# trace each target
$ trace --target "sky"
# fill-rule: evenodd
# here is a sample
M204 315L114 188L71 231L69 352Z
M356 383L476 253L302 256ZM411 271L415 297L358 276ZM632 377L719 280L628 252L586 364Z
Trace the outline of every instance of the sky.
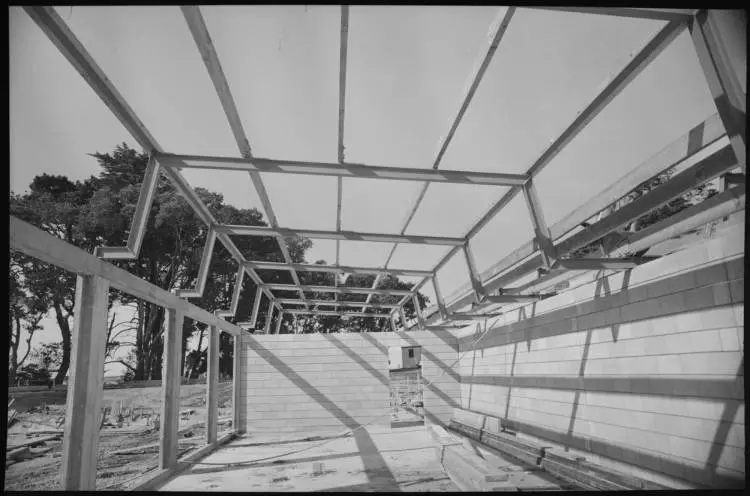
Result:
M518 8L474 98L440 165L441 169L523 173L598 92L664 24L657 21L535 10ZM363 164L431 168L442 136L447 133L474 62L485 46L492 20L506 11L504 7L355 6L350 8L345 133L346 160ZM336 162L337 134L340 15L338 6L201 6L255 157ZM55 8L164 149L171 153L238 156L239 152L216 93L179 7L105 7L59 7ZM551 225L716 111L688 34L684 32L534 179L546 221ZM87 153L111 151L121 141L137 149L137 143L21 8L10 9L10 184L13 191L24 192L35 175L46 172L81 179L98 173L98 165ZM343 179L342 229L369 232L400 233L422 183L352 179ZM406 233L461 237L507 189L502 187L432 184ZM336 216L336 178L262 173L281 227L335 230ZM481 272L533 237L522 194L517 196L470 243ZM239 208L262 207L246 172L182 170L189 183L223 193L227 202ZM383 266L393 245L384 243L341 242L342 265ZM447 247L398 245L389 267L431 269L447 251ZM445 295L469 281L464 258L459 252L437 275ZM315 240L306 260L335 262L335 241ZM431 284L424 291L434 300Z

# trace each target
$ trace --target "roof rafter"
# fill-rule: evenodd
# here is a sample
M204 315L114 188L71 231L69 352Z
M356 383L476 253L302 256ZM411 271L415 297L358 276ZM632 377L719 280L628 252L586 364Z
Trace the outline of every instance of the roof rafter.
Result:
M243 157L252 158L252 151L240 118L225 75L201 12L199 6L180 6L181 9L214 86L235 138L240 152ZM262 205L272 226L276 227L278 224L277 219L263 181L259 173L250 171L250 176ZM291 263L291 257L283 239L278 239L279 247L286 262ZM299 286L300 282L296 273L292 270L292 276L295 284ZM304 300L304 293L300 290L300 297Z
M188 155L161 153L158 157L163 166L175 168L188 168L218 170L232 170L271 173L279 173L372 179L411 181L425 181L445 183L505 186L522 185L527 179L527 175L480 172L460 170L435 170L403 167L366 165L362 164L282 160L263 158L246 158Z

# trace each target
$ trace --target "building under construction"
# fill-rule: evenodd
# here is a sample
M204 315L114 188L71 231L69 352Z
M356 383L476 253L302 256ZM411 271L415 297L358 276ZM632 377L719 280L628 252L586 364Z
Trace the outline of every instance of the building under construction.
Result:
M746 17L743 11L589 7L500 8L451 117L432 168L351 163L344 159L348 42L357 25L348 22L359 6L334 9L340 29L338 135L339 160L331 163L256 157L234 100L243 87L229 87L220 56L199 6L179 7L238 145L235 156L197 156L162 147L78 37L53 7L24 7L25 11L150 157L126 246L101 246L92 254L10 216L10 248L77 274L75 323L60 478L63 490L95 490L109 289L116 289L166 309L159 464L137 487L200 490L437 490L740 488L745 485L744 354L744 225L746 146ZM555 15L649 20L658 28L538 152L516 172L500 162L494 170L440 168L440 162L490 65L500 63L506 37L520 28L525 11L550 10ZM537 184L567 146L676 39L690 39L715 105L715 112L641 163L608 170L607 184L593 185L569 212L544 212ZM159 178L167 178L205 224L208 233L196 287L164 290L110 262L138 259ZM205 447L178 459L181 328L186 317L210 326ZM345 242L444 247L444 256L431 268L305 264L293 263L284 238L290 236ZM399 232L377 233L341 229L342 189L353 179L378 183L414 182L423 188L406 223ZM461 236L406 234L428 188L436 184L495 187L504 193ZM279 224L273 205L296 198L271 198L263 180L280 173L289 177L326 177L337 184L337 229L293 229ZM254 187L270 224L266 227L222 224L214 217L184 176L190 170L231 171ZM527 213L534 233L481 272L473 249L477 237L495 228L515 198ZM216 241L232 255L238 266L231 303L224 311L211 313L190 302L203 294ZM391 323L390 332L283 333L281 324L301 315L367 317ZM234 336L234 368L232 433L218 437L218 352L220 332ZM717 193L643 229L636 224L643 216L706 183L717 184ZM304 286L297 274L312 271L378 274L373 287ZM284 262L246 259L232 240L242 235L276 239ZM468 285L441 288L438 276L454 259L465 265ZM244 280L253 281L253 310L248 322L234 319ZM378 283L384 274L420 278L409 290L382 289ZM310 293L363 294L364 302L312 301ZM293 284L267 283L258 273L264 270L286 271ZM630 193L666 171L675 171L668 180L640 196ZM404 409L416 418L413 426L400 429L391 422ZM422 309L417 294L428 287L435 294L434 304ZM394 303L372 304L371 295L393 296ZM582 257L573 254L594 244L598 249ZM262 300L271 306L264 318L258 312ZM404 305L414 306L414 319L407 318Z

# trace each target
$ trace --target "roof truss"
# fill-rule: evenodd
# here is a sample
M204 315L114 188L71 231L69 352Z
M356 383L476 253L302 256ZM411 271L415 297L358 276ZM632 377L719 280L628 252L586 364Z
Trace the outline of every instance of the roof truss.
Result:
M198 6L182 6L181 10L212 81L236 141L240 158L194 156L166 153L52 7L23 7L147 153L150 158L126 247L99 247L95 254L102 259L136 259L145 234L146 222L159 175L164 174L207 226L207 239L195 288L174 291L183 298L200 296L205 286L210 258L217 238L239 264L230 309L216 313L222 317L234 316L246 273L257 286L251 325L255 326L261 296L269 298L271 305L266 324L267 333L274 310L278 310L277 330L285 313L316 312L309 305L362 306L361 313L332 311L334 315L381 317L365 312L366 307L390 308L394 306L370 304L371 295L403 296L396 308L406 328L403 306L428 281L434 281L439 318L447 320L486 318L490 315L450 313L470 300L501 303L511 298L506 294L490 295L524 273L542 268L548 271L579 270L633 266L643 260L568 260L562 257L689 188L739 166L745 171L745 97L735 73L746 70L746 58L731 58L724 45L740 39L736 26L714 12L688 9L657 9L577 7L534 7L573 12L663 20L668 22L623 68L522 175L437 169L514 15L515 6L499 12L471 73L445 137L440 140L432 169L353 164L345 161L344 129L349 16L349 6L342 6L339 83L338 163L280 160L254 157L217 53ZM717 98L718 116L703 123L697 142L693 134L678 141L620 185L614 185L554 226L547 226L531 180L685 28L689 27L709 85ZM341 230L342 179L347 177L423 182L423 187L399 234L365 233ZM408 235L404 234L432 182L491 185L510 188L462 238ZM280 227L261 177L260 172L329 176L337 178L337 218L335 231L294 230ZM219 225L180 173L183 168L247 171L269 220L270 227ZM536 238L520 247L485 275L477 273L470 246L471 239L518 193L524 193ZM678 156L681 160L725 135L721 125L729 130L730 144L671 181L625 208L563 241L559 238L602 208L618 199L637 183L667 168ZM339 265L339 244L342 239L395 243L383 268L345 267ZM337 240L336 264L330 267L293 263L284 239L285 235ZM452 247L431 271L387 268L398 243L447 245ZM472 283L469 293L447 304L440 292L435 275L461 249L466 256ZM334 287L301 285L298 275L297 270L377 274L372 288L352 288ZM231 240L232 235L274 236L284 257L283 263L246 260ZM424 277L412 290L376 289L384 274ZM305 291L369 295L364 303L306 300ZM291 272L294 285L265 284L257 274L256 269L286 270ZM272 290L296 290L304 309L285 310L280 306L293 301L275 297ZM435 319L423 320L418 301L414 301L421 329ZM725 213L729 205L740 204L732 200L719 204ZM745 188L741 186L730 190L732 199ZM731 36L720 38L715 33L728 29ZM744 185L744 177L725 182ZM515 295L516 300L535 295ZM705 218L708 207L699 213Z

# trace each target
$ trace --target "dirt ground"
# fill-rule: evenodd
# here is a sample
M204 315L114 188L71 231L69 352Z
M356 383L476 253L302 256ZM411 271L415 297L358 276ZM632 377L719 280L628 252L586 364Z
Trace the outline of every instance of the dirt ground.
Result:
M127 418L120 427L104 426L100 432L97 469L97 490L123 490L136 486L157 468L159 433L147 419L142 416L134 420ZM7 445L12 447L36 438L26 434L31 432L62 429L65 410L65 391L46 391L19 395L12 408L20 412L17 417L19 421L8 430ZM48 490L61 489L59 478L63 443L61 438L57 441L47 441L44 446L30 449L32 453L41 453L37 457L13 463L7 460L4 490ZM205 444L206 385L183 385L180 389L180 412L193 410L180 421L180 436L178 456L182 457ZM110 406L114 412L120 409L120 401L125 408L145 408L141 413L152 414L151 419L159 412L161 389L157 387L139 388L108 389L104 391L104 406ZM232 383L220 383L219 392L219 418L231 416L232 408ZM116 455L112 452L136 448L137 453ZM219 433L231 429L231 423L219 425ZM110 414L107 421L115 423L115 414ZM42 409L42 401L47 406ZM39 433L42 438L48 435Z

